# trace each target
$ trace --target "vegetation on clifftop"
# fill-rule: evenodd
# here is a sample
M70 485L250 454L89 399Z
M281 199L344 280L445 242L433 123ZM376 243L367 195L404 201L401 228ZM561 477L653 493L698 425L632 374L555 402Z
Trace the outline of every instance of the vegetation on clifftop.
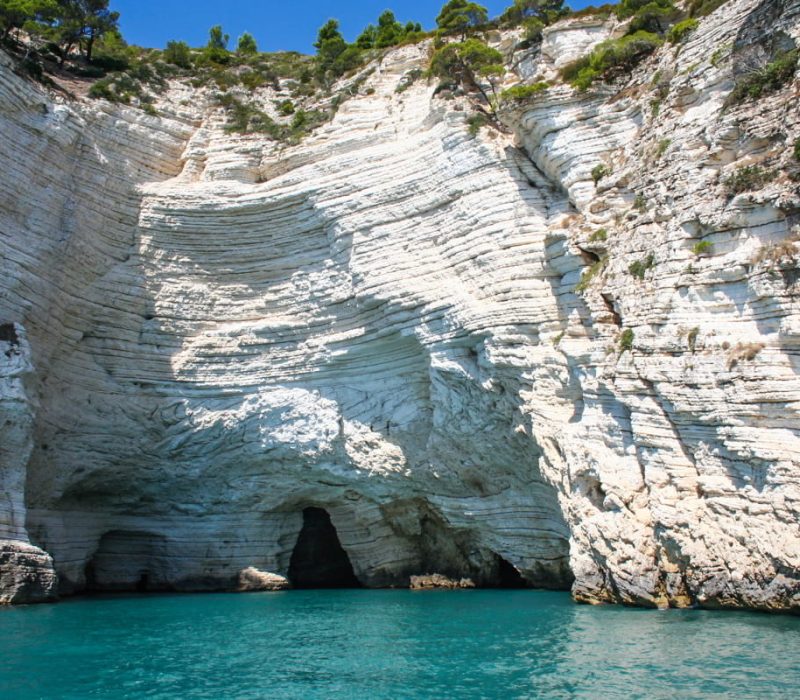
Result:
M295 52L261 53L253 35L245 31L230 49L231 38L219 24L210 29L207 45L197 48L177 39L169 41L163 50L128 46L118 30L119 14L110 10L108 0L0 0L0 37L7 48L20 54L24 45L24 68L33 76L44 80L47 73L60 69L81 78L97 80L89 89L89 96L140 107L153 114L154 95L165 88L169 79L185 80L193 86L219 91L215 102L228 112L228 128L244 133L256 131L281 139L297 138L332 115L366 77L365 66L391 47L433 39L433 48L428 75L441 79L440 89L459 88L478 97L483 103L472 123L491 123L498 106L525 103L550 87L541 79L533 84L515 86L498 94L497 87L505 72L503 55L487 44L489 28L522 28L518 49L540 42L546 26L567 16L615 16L628 24L624 36L598 44L589 54L561 69L562 78L581 90L598 81L612 81L627 74L666 40L678 43L697 27L696 19L722 4L721 0L691 0L684 10L669 0L621 0L620 4L586 8L574 14L561 0L516 0L493 20L484 6L469 0L447 0L437 16L435 30L426 32L417 21L400 22L391 10L385 10L350 43L343 37L337 19L330 19L319 29L312 56ZM797 52L790 52L737 86L737 100L772 90L787 80L797 61ZM282 105L268 114L253 93L261 88L271 88L281 94L280 104L292 103L291 112ZM416 77L399 85L398 94L408 88Z

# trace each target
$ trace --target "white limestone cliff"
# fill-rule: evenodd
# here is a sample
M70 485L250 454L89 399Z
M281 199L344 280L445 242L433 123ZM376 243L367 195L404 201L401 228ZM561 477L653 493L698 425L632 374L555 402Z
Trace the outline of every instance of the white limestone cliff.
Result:
M0 324L15 331L0 340L0 410L5 421L0 467L0 590L7 601L52 596L56 572L62 594L87 586L131 587L146 573L148 587L186 590L282 586L307 506L326 509L362 585L408 585L411 576L432 574L494 585L512 568L530 585L569 588L580 601L796 610L800 605L800 408L797 226L800 201L791 146L800 135L795 84L759 100L725 108L741 55L778 36L800 40L797 1L729 0L680 46L666 45L637 69L627 84L578 92L560 83L525 104L501 109L506 131L486 128L473 138L465 125L473 105L465 95L446 100L424 79L397 93L398 82L427 62L427 44L389 51L333 119L298 145L282 146L257 135L232 136L208 95L175 82L157 104L159 117L110 103L59 100L14 74L0 54ZM615 31L614 22L577 18L547 29L541 48L509 56L506 86L545 77ZM764 188L729 198L723 183L728 174L753 162L777 173ZM575 291L583 272L601 258L584 290ZM600 162L611 172L595 184L590 172ZM628 269L653 254L640 280ZM2 552L28 551L25 567ZM692 251L700 240L713 244L702 256ZM264 88L264 104L281 96Z

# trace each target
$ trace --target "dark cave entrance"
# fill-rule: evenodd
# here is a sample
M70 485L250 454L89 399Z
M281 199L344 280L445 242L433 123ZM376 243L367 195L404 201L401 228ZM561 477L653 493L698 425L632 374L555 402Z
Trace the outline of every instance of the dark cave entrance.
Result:
M303 510L303 525L291 556L288 574L289 580L294 588L354 588L361 586L355 575L349 557L342 547L336 530L327 511L317 507L308 507Z
M495 555L497 558L496 587L506 589L521 588L525 588L529 587L519 571L509 562L504 558L499 555Z

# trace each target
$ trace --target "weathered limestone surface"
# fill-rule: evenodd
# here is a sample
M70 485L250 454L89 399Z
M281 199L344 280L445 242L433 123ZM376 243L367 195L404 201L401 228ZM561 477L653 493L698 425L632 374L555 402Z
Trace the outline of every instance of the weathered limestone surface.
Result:
M755 102L723 108L743 56L763 61L769 42L798 40L798 3L729 0L679 47L665 46L623 85L578 93L560 84L526 105L502 110L506 130L467 134L468 98L441 99L424 80L397 94L398 81L426 61L426 46L390 51L330 123L295 147L224 132L224 118L206 94L175 84L158 104L159 118L112 104L58 102L15 75L0 55L0 321L25 340L24 360L0 350L0 410L5 421L0 468L0 537L38 552L37 564L16 568L0 557L3 598L24 599L16 580L31 568L52 591L52 559L62 593L91 587L201 589L258 586L262 575L286 576L306 507L326 508L361 584L407 586L412 574L493 584L510 563L531 586L572 587L576 599L652 605L739 606L783 610L800 607L800 409L797 227L800 208L791 144L800 136L795 85ZM542 48L508 56L507 83L553 76L556 68L616 31L613 22L574 19L547 31ZM723 183L728 173L754 162L777 172L764 189L729 197ZM608 260L583 291L575 291L582 272L600 257ZM594 185L591 169L605 162L612 173ZM627 270L653 253L641 281ZM633 330L632 350L619 348L623 329ZM713 245L702 257L691 251L701 239Z

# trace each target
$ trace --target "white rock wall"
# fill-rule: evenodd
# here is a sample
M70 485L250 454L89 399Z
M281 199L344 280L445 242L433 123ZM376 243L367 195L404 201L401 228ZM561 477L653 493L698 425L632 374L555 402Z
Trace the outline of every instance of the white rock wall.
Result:
M305 506L326 507L359 579L367 585L405 585L412 574L438 573L493 583L502 556L531 584L572 588L579 600L655 604L796 608L800 559L796 261L754 262L758 249L793 235L797 188L785 174L760 192L727 199L720 179L740 165L761 160L786 174L798 128L791 89L736 109L722 110L737 61L710 61L716 49L780 27L796 38L795 4L787 2L768 23L753 20L754 0L730 0L679 49L667 46L637 71L627 89L576 93L564 85L503 116L508 134L485 128L475 139L467 133L468 99L441 100L423 80L396 94L399 79L425 62L426 46L393 50L330 123L297 146L281 148L256 136L230 136L202 95L181 107L187 89L176 84L159 105L160 117L101 103L58 103L0 66L0 215L3 278L0 323L14 323L31 341L28 401L15 412L17 424L30 417L31 459L3 466L10 513L28 512L24 530L18 516L9 539L36 544L52 555L62 591L81 590L89 576L104 586L133 586L146 571L151 585L184 589L238 587L245 569L286 575ZM548 30L543 50L515 62L520 78L543 75L613 31L613 24L586 22ZM582 269L604 254L609 261L584 292L574 291ZM669 88L654 117L652 75L658 69ZM640 282L627 267L652 251L655 263ZM700 239L713 242L712 254L697 258L690 249ZM595 186L589 173L601 161L613 171ZM622 328L634 330L632 351L618 349ZM731 362L752 344L764 344L753 358ZM603 226L606 241L588 239Z

